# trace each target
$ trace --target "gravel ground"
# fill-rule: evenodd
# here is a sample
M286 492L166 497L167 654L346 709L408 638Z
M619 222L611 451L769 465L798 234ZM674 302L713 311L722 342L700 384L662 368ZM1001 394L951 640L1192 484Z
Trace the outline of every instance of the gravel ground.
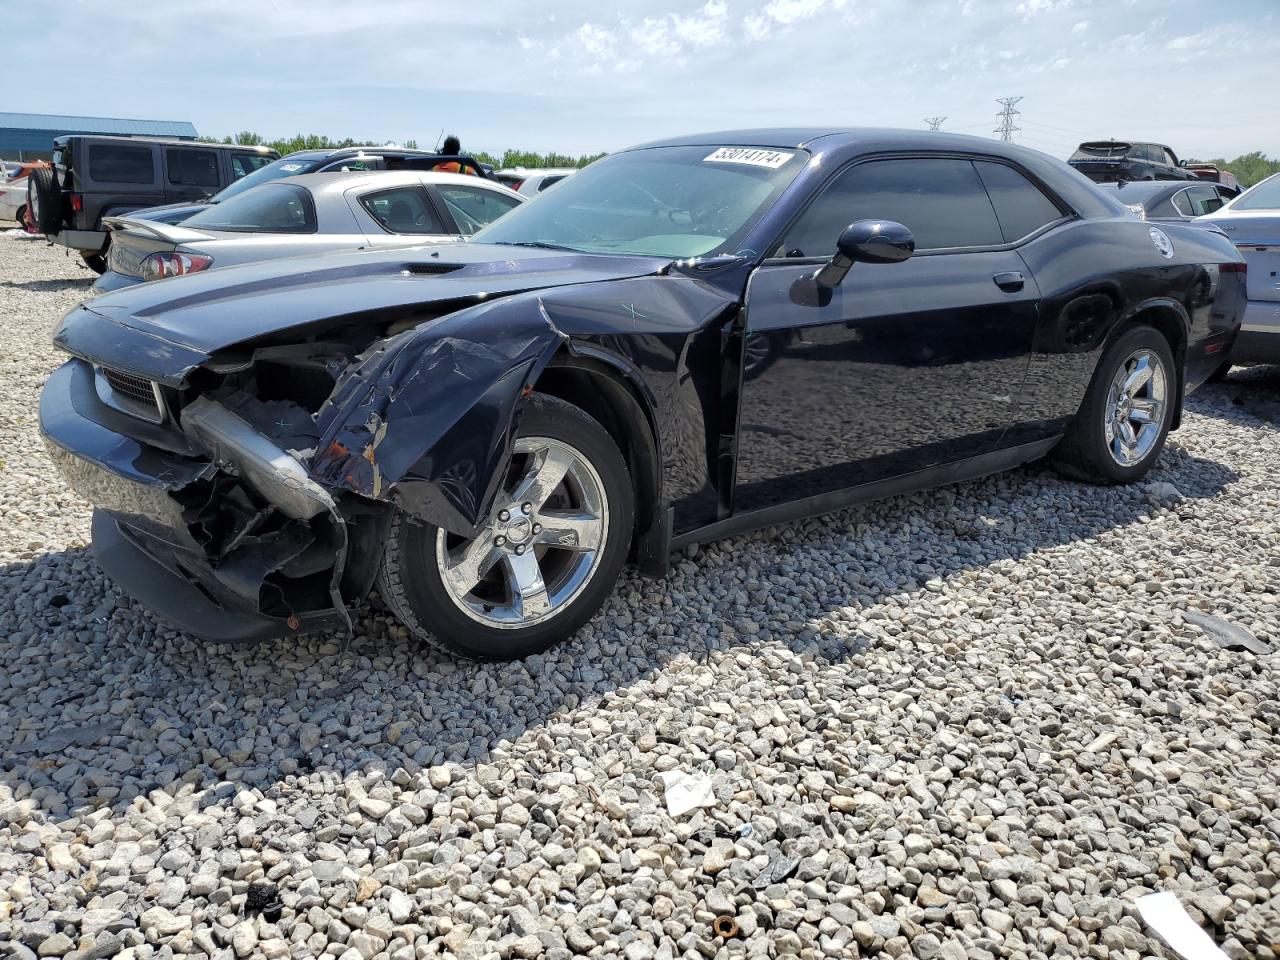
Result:
M579 639L518 665L458 665L413 645L375 599L362 612L349 654L327 636L238 649L196 643L151 618L102 577L86 549L89 511L52 473L37 435L37 390L58 359L49 346L50 328L92 280L79 262L37 241L0 236L0 502L6 535L0 541L0 922L19 956L393 957L878 957L1165 957L1137 919L1136 897L1171 889L1232 957L1280 956L1280 655L1227 650L1188 617L1212 613L1280 649L1279 370L1255 367L1198 394L1148 484L1130 489L1089 488L1034 468L714 544L680 560L664 583L630 577ZM670 817L660 773L710 774L715 805ZM739 935L718 939L711 921L733 914Z

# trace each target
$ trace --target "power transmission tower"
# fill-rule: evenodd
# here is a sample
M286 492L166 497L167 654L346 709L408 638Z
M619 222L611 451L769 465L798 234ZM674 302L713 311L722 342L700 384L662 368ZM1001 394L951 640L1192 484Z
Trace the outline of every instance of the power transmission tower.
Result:
M940 129L941 125L947 118L946 116L926 118L923 120L928 126L930 131L937 131Z
M1013 133L1017 132L1021 129L1015 125L1014 120L1021 113L1014 108L1023 99L1022 95L1016 97L998 98L996 102L1002 105L1002 110L997 115L997 120L1000 124L993 132L999 135L1001 140L1005 142L1011 142Z

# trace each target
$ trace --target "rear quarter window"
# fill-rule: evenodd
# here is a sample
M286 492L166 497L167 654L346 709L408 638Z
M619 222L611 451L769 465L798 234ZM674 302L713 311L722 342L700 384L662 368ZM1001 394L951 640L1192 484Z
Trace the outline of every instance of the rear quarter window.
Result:
M301 187L283 183L271 183L247 191L210 207L184 221L183 225L198 229L251 233L276 233L307 234L316 232L317 225L313 201L308 191Z
M89 179L102 183L125 183L148 184L155 182L154 155L152 147L117 144L89 144Z
M1015 242L1062 218L1064 214L1043 191L1017 170L1004 164L987 161L975 161L975 165L986 188L1000 225L1004 242Z

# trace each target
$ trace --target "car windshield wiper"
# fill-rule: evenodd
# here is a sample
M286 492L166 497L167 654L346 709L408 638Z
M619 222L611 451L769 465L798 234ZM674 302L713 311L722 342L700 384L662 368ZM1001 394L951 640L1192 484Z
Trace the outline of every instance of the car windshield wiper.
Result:
M577 248L565 245L541 241L493 241L497 245L507 245L574 252L583 252Z

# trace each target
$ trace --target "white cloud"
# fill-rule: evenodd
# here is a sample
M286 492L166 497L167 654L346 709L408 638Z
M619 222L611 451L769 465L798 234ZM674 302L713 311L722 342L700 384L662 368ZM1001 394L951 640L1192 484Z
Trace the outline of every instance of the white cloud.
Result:
M593 61L597 62L611 58L617 43L617 37L611 30L590 22L585 22L571 34L571 40Z
M1023 15L1026 20L1039 15L1065 10L1074 5L1074 0L1022 0L1015 8L1016 12Z
M1072 34L1080 34L1086 32L1090 26L1090 20L1082 20L1075 23L1072 28Z
M725 0L708 0L700 12L691 16L670 15L673 31L678 39L685 45L696 48L712 46L726 42L727 38L726 31L728 6Z

